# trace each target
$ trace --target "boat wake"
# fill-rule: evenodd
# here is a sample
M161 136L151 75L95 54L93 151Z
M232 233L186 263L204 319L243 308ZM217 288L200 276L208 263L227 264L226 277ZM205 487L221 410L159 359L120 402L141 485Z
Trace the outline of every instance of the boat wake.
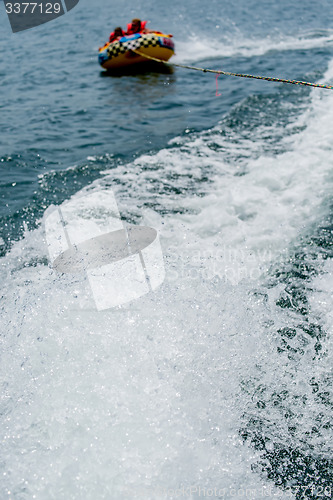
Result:
M234 37L223 40L218 40L201 36L193 36L184 42L176 40L177 48L176 55L173 59L174 62L185 63L190 63L217 58L242 57L250 58L256 56L261 56L271 52L311 50L312 49L329 46L333 44L333 32L328 30L319 32L315 31L308 32L297 36L287 36L282 38L277 35L268 36L262 39L241 39L241 37Z

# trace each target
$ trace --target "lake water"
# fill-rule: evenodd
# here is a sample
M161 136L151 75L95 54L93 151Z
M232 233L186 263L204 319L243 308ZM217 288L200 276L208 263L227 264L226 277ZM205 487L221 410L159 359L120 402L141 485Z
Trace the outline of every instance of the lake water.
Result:
M125 26L133 16L148 20L148 27L173 34L177 52L170 62L234 72L333 84L333 11L331 2L249 0L234 2L141 2L134 4L83 0L68 14L42 26L13 35L4 8L0 3L0 262L1 420L0 499L27 499L232 498L332 498L332 389L333 91L329 90L219 76L217 97L215 75L175 67L167 71L114 77L106 76L97 63L97 52L115 26ZM158 229L166 274L163 284L154 291L123 306L98 311L78 279L57 273L50 266L42 221L46 210L86 195L104 196L113 193L124 222Z

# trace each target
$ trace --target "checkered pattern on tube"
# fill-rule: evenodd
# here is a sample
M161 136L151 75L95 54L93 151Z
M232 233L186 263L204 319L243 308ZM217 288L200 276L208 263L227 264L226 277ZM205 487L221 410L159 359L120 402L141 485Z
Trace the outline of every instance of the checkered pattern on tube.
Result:
M113 43L108 47L107 51L109 58L109 60L113 58L118 56L119 54L127 52L127 51L140 49L141 47L158 46L159 44L159 40L158 36L154 35L144 35L139 38L125 42L120 43L119 41Z

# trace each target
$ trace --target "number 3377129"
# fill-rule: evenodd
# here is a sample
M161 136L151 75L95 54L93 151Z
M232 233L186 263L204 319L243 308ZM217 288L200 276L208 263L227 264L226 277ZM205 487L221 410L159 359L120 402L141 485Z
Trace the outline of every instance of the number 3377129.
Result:
M47 14L59 14L61 11L61 4L56 2L55 4L50 2L45 4L44 3L30 2L15 3L7 2L5 5L7 14L32 14L36 13Z

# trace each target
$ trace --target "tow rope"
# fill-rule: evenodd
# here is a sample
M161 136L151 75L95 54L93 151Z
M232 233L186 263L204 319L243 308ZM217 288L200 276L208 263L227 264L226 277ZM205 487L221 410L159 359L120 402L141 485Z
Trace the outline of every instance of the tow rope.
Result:
M169 63L160 59L144 54L137 50L133 50L131 51L146 58L154 61L174 66L192 70L201 71L205 73L212 73L216 74L216 94L218 97L218 87L217 79L219 75L231 76L245 78L263 80L267 81L283 83L306 86L318 88L328 89L333 90L333 85L328 85L308 82L304 81L292 80L281 78L261 76L240 73L226 72L228 71L216 70L208 69L185 65L173 63Z

